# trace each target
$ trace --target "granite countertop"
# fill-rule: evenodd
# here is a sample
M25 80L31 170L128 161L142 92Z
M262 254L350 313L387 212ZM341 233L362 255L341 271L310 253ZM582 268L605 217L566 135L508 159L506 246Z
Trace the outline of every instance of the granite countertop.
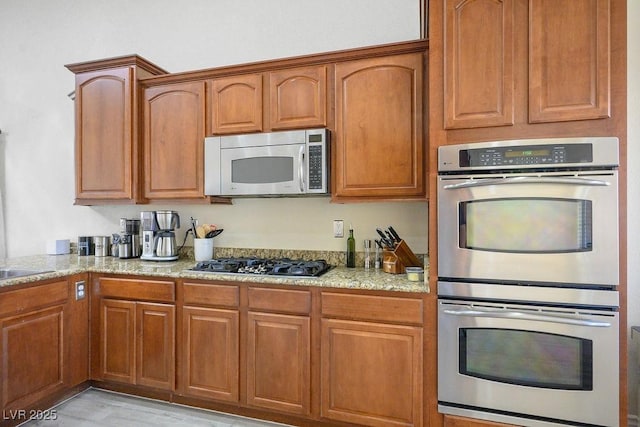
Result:
M137 259L122 259L110 257L79 256L75 254L68 255L38 255L9 259L2 263L0 267L5 268L9 267L27 269L46 270L46 272L29 276L0 280L0 288L86 272L132 275L139 275L186 279L236 281L298 286L313 286L367 290L380 290L424 293L429 291L427 282L428 270L425 269L425 280L418 282L408 281L405 274L389 274L380 270L337 266L318 278L293 278L256 275L238 275L189 271L195 264L194 259L188 258L170 262L144 261Z

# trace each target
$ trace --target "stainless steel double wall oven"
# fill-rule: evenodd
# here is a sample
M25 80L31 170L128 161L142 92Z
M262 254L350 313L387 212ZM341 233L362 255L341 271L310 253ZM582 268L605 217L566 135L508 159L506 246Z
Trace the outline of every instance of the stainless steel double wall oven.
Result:
M574 425L616 426L619 418L619 315L618 283L619 279L618 174L618 139L593 137L489 142L440 147L438 187L438 396L440 412L529 426Z

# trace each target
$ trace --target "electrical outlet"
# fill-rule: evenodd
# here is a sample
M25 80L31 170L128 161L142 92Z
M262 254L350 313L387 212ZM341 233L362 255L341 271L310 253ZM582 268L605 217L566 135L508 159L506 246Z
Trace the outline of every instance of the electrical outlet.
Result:
M342 220L334 220L333 223L333 232L334 238L343 238L344 236L344 221Z
M86 285L85 281L79 281L75 283L76 300L80 300L85 298L86 296Z

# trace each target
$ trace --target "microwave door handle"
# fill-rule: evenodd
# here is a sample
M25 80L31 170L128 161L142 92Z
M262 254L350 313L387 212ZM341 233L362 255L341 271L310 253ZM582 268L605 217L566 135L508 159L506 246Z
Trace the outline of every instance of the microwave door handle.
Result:
M505 319L513 319L539 321L575 325L593 327L610 327L611 323L578 318L573 318L536 314L510 310L500 311L484 311L467 309L459 310L453 310L445 309L444 313L455 316L474 317L487 317Z
M472 179L460 183L445 185L443 188L447 190L451 190L485 186L496 185L530 184L560 184L586 186L609 186L610 183L600 180L577 178L545 177L532 177L525 176L521 177L517 177L496 179Z
M304 194L305 188L305 184L304 186L305 180L305 163L304 165L305 159L305 155L304 157L305 149L306 148L304 145L300 147L299 154L299 182L300 192Z

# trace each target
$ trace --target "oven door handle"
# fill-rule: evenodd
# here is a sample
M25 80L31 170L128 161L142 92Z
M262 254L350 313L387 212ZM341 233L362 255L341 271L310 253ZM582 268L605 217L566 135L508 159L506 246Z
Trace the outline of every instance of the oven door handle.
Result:
M485 311L468 309L456 310L445 309L444 313L455 316L474 317L486 317L506 319L513 319L539 321L575 325L593 327L610 327L611 323L607 322L597 321L579 318L573 318L536 314L510 310L506 311Z
M473 179L458 183L445 185L443 188L447 190L451 190L494 185L527 184L559 184L585 186L608 186L611 184L605 181L592 179L576 178L546 177L538 177L520 176L522 177L502 178L498 179L494 178L482 179Z

